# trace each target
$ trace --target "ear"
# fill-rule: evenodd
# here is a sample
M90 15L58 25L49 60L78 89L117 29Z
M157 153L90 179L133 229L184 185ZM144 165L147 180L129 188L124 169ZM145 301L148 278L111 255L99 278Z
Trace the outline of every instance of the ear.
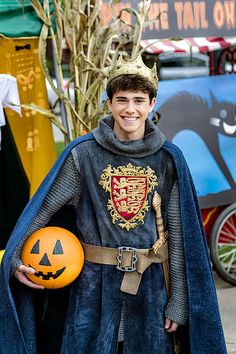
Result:
M156 98L153 98L150 104L149 108L149 112L151 112L154 108L156 102Z
M112 101L111 103L110 99L108 99L107 102L108 107L111 112L112 110Z

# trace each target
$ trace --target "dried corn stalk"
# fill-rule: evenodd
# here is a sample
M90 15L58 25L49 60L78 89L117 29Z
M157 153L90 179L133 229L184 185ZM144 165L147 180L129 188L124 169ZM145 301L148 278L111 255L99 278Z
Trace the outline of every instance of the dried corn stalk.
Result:
M120 53L132 59L136 57L141 50L140 45L140 41L143 29L151 22L147 18L151 0L144 0L140 1L138 10L130 8L122 9L119 15L115 17L109 27L102 26L100 15L102 0L53 0L54 11L50 15L49 0L44 0L42 6L38 0L29 0L43 23L39 44L40 60L44 73L50 84L57 95L60 102L64 104L72 132L69 136L73 138L80 135L85 131L90 131L96 126L100 117L105 113L104 105L101 107L101 96L105 89L106 79L109 66L113 64ZM70 64L72 76L70 81L74 83L74 88L75 98L73 103L67 93L62 90L63 84L62 61L62 48L63 38L65 38L71 52L71 60ZM58 74L59 82L59 86L55 87L52 79L49 74L46 63L46 48L48 37L51 37L52 45L56 58L56 70ZM124 13L129 14L133 17L133 25L124 21ZM55 118L48 114L47 116L55 122ZM111 5L118 2L114 0L109 2ZM55 20L55 26L51 25Z

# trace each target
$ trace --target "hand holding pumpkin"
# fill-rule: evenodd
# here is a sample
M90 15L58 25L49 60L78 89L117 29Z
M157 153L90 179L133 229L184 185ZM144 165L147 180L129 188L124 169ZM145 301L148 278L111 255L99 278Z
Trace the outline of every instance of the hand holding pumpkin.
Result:
M75 235L66 229L58 227L49 226L38 230L31 235L26 241L23 247L21 255L22 260L25 265L21 265L17 270L15 274L19 281L35 289L44 289L42 288L55 289L69 285L80 273L84 263L84 252L81 243ZM35 284L39 284L36 287Z
M31 275L35 273L35 271L33 268L25 266L26 265L20 265L16 270L14 274L15 277L22 283L31 288L36 289L44 289L44 286L36 284L29 280L29 278L25 275L27 274L31 274Z

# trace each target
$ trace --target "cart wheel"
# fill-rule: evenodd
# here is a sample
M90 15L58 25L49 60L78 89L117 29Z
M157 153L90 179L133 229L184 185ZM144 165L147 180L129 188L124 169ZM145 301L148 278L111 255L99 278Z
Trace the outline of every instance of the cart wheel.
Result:
M210 245L211 258L217 272L221 278L231 284L236 285L236 202L225 209L218 217L215 222L210 236L210 240L209 247Z

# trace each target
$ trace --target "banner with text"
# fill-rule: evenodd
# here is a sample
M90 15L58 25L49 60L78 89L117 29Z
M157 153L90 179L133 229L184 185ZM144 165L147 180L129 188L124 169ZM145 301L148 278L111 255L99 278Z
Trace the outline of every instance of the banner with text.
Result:
M142 39L149 39L177 37L183 38L198 37L211 37L234 36L236 27L236 0L226 1L213 0L197 1L161 1L153 0L148 15L148 19L153 20L144 31ZM101 11L101 16L103 25L109 25L112 21L113 16L117 16L123 8L132 8L137 9L140 2L139 0L127 1L121 1L111 5L109 0L103 0ZM132 16L130 12L122 11L122 19L127 23L132 23Z

